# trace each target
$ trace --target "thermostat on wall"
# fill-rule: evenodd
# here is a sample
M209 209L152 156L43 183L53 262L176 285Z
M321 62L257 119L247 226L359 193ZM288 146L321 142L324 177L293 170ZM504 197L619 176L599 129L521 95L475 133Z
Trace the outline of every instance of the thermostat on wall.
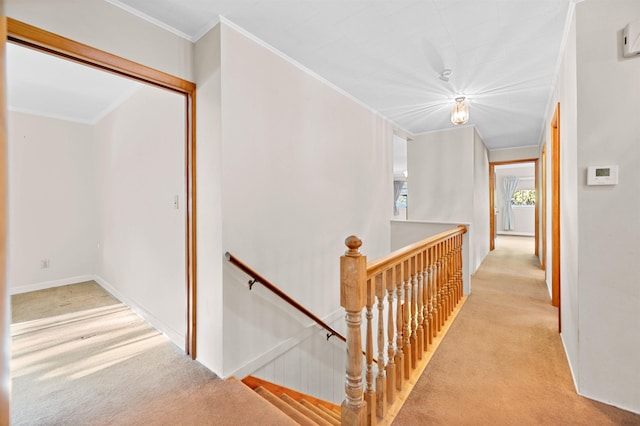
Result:
M612 166L589 166L588 168L587 185L614 185L618 184L618 168L617 164Z

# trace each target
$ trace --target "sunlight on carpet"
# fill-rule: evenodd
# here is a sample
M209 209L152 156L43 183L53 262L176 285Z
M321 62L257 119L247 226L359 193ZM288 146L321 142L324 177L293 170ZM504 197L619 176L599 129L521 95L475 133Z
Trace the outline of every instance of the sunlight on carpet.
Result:
M93 282L90 282L13 296L12 353L11 367L12 377L12 425L48 424L110 424L122 422L121 413L125 410L132 410L155 399L190 389L198 389L204 385L219 380L214 374L187 356L164 336ZM152 418L152 413L141 413L146 417Z

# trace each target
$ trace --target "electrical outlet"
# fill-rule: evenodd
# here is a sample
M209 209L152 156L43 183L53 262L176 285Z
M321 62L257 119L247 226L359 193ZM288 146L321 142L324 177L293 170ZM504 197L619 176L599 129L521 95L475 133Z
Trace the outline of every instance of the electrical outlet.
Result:
M42 259L41 262L41 269L45 269L49 268L50 264L50 263L49 259Z

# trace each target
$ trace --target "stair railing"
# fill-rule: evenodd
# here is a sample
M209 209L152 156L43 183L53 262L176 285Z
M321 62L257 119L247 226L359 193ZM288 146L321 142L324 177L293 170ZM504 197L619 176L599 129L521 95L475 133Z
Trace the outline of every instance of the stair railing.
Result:
M363 242L353 235L344 240L348 249L340 261L340 277L341 281L340 302L346 312L347 336L347 351L345 399L341 407L341 425L371 425L384 418L388 407L397 402L399 393L412 377L412 372L444 325L463 295L462 251L463 235L468 230L464 225L425 239L369 263L359 250ZM374 383L373 354L374 308L377 308L377 372ZM366 365L364 371L362 363L362 310L366 312ZM363 374L365 385L363 389Z
M230 253L226 251L225 256L226 260L237 267L253 279L249 283L250 291L255 283L259 283L293 307L305 315L327 331L327 341L330 337L334 336L346 343L346 338L327 324L322 320L283 291Z

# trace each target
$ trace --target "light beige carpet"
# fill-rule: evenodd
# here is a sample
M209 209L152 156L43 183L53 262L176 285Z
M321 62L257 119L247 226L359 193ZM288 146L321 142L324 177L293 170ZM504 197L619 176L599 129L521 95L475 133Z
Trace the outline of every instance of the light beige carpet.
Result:
M472 280L472 292L436 353L393 423L398 426L411 425L640 425L640 416L577 395L557 329L557 309L551 306L542 271L533 253L533 238L499 236L495 250L486 259Z
M190 419L193 424L211 424L208 419L211 414L219 413L219 401L212 399L210 405L202 402L211 394L220 396L220 391L213 391L214 384L221 383L213 373L184 355L182 351L93 282L89 282L12 296L12 387L11 416L13 425L89 425L112 424L182 424L181 419ZM193 395L198 397L199 407L194 409L184 400ZM164 401L161 408L157 406L157 401ZM183 406L187 414L181 414ZM150 412L147 407L156 407Z

